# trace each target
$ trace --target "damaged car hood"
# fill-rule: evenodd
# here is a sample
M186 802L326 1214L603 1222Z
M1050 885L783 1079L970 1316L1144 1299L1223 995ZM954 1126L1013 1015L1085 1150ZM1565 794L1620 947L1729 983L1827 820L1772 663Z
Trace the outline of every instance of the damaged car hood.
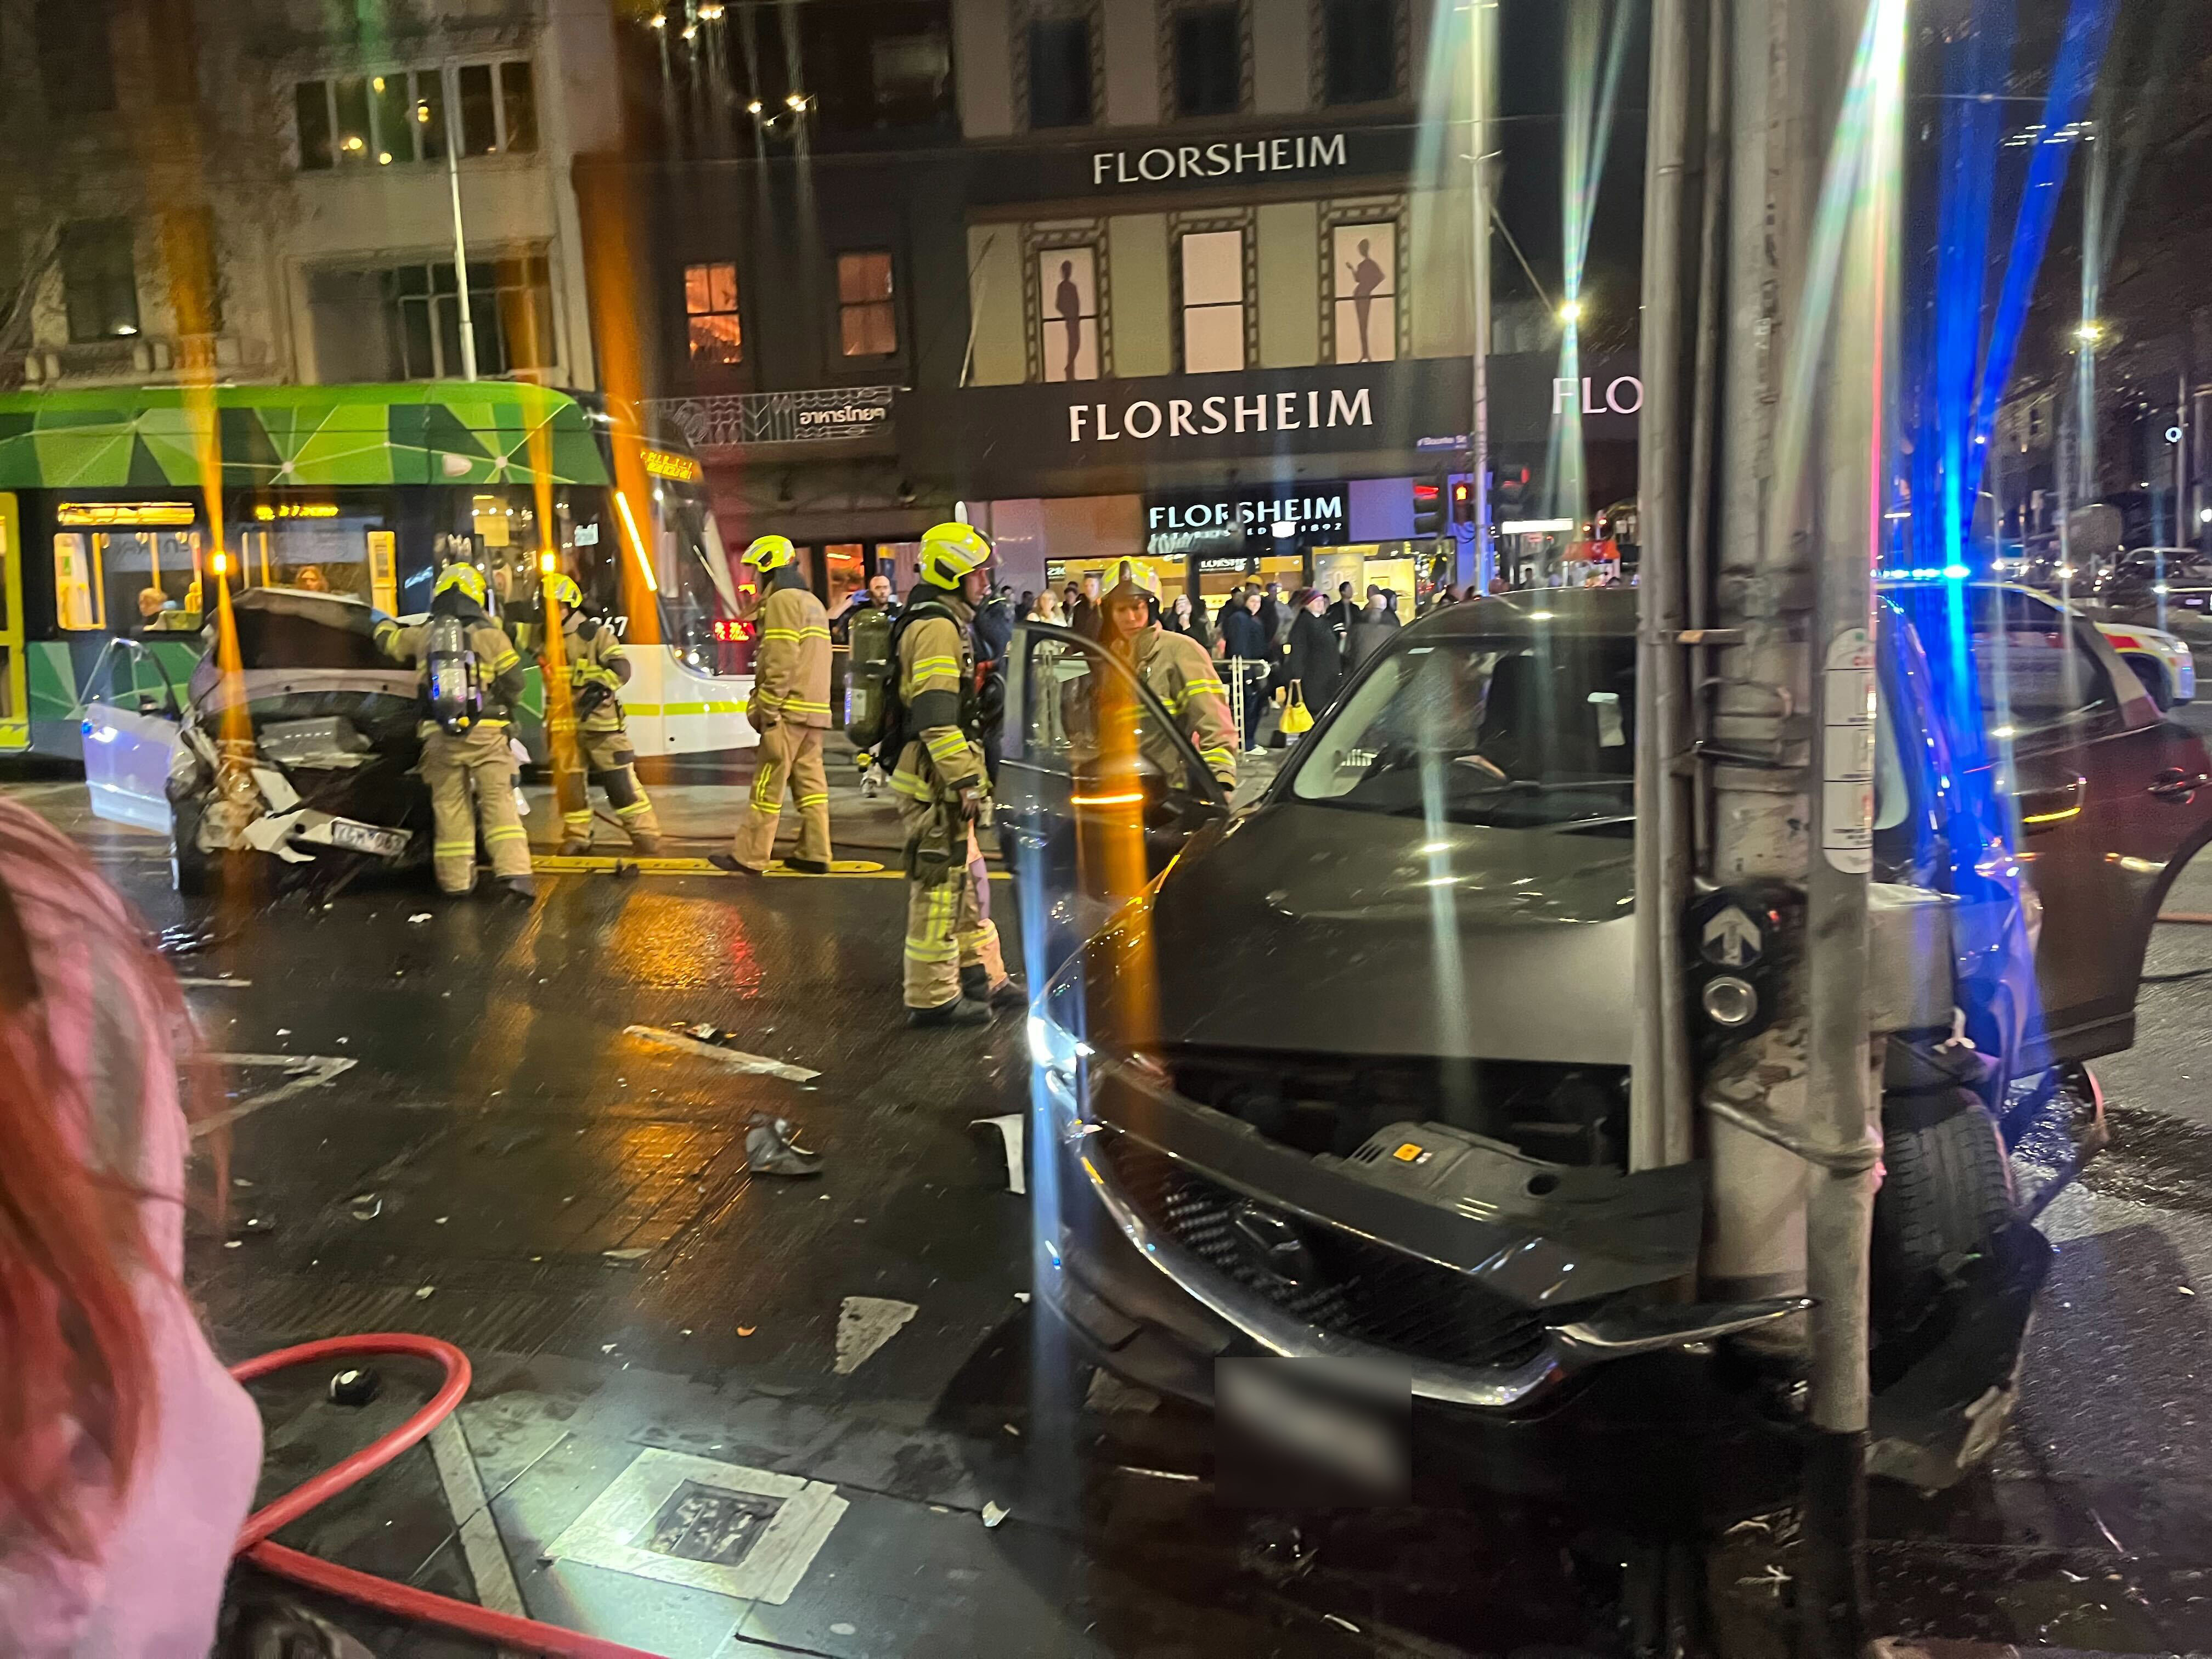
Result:
M1632 839L1586 826L1516 830L1443 823L1286 801L1269 804L1187 851L1149 900L1149 972L1156 981L1160 1039L1172 1044L1348 1054L1411 1054L1626 1066L1632 1045ZM1094 956L1093 974L1127 974L1139 954L1123 949Z

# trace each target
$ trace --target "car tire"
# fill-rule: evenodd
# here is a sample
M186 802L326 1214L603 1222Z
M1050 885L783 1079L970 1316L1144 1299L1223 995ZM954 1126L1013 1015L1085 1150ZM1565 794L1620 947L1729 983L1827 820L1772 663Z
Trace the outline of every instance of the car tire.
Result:
M2126 660L2161 713L2170 710L2174 703L2170 678L2161 665L2131 655Z
M1960 1087L1885 1105L1883 1141L1884 1176L1873 1207L1872 1265L1876 1301L1896 1309L1923 1305L1966 1262L1993 1249L2016 1214L2008 1168L1996 1120L1973 1093Z
M208 855L196 846L200 814L196 805L173 801L169 860L173 890L184 896L201 896L211 890L212 878Z

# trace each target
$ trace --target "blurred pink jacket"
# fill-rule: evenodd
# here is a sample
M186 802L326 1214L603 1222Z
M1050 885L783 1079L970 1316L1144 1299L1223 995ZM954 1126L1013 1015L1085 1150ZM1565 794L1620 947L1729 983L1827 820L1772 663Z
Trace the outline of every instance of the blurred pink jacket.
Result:
M232 1545L251 1504L260 1458L261 1429L253 1402L216 1360L180 1285L187 1126L177 1097L176 1040L157 998L155 975L129 910L69 842L27 809L0 800L0 886L21 920L53 1053L62 1070L80 1082L91 1121L76 1127L86 1160L137 1182L149 1195L139 1207L151 1261L137 1288L158 1382L157 1416L126 1494L88 1507L103 1545L94 1559L59 1556L0 1506L0 1652L37 1659L203 1659L211 1644ZM58 1425L55 1454L70 1458L88 1491L106 1492L101 1455L73 1422Z

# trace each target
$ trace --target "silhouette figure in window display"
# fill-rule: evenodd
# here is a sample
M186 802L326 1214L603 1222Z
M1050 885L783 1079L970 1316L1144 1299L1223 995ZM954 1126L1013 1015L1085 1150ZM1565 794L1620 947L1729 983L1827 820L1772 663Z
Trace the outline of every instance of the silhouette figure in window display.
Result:
M1057 314L1064 322L1066 331L1066 350L1063 380L1072 380L1077 378L1077 362L1081 338L1081 301L1078 288L1073 278L1073 260L1063 260L1060 268L1061 276L1055 291L1054 308Z
M1360 345L1358 362L1372 362L1370 331L1373 298L1385 279L1384 269L1371 257L1370 240L1363 239L1357 244L1360 258L1355 264L1348 261L1346 267L1352 278L1352 300Z

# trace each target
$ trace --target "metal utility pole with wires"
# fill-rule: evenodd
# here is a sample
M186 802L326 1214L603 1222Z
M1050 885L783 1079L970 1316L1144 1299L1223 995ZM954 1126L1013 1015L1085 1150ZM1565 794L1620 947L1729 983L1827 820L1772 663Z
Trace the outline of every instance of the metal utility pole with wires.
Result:
M1643 279L1638 876L1639 1032L1631 1123L1632 1164L1643 1169L1706 1158L1711 1188L1700 1294L1712 1299L1807 1295L1810 1311L1767 1341L1804 1384L1803 1584L1808 1652L1844 1654L1856 1648L1868 1384L1869 1237L1880 1103L1867 993L1876 677L1873 586L1888 482L1887 389L1893 332L1906 0L1654 0Z

